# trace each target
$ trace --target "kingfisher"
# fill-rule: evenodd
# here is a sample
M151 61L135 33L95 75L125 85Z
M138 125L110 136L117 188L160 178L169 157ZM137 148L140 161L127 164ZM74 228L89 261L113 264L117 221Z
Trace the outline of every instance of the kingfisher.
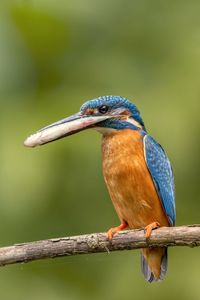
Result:
M82 105L79 112L43 128L27 138L24 143L25 146L32 147L48 143L90 128L95 129L102 134L102 149L103 171L104 178L113 204L120 221L120 225L109 229L107 233L107 238L111 241L114 234L126 228L133 229L144 228L146 240L150 238L153 229L162 226L174 226L176 217L174 179L172 168L166 153L159 143L158 143L148 134L139 111L135 104L123 97L119 96L102 96L86 102ZM167 247L159 248L145 248L141 250L141 266L145 279L150 282L162 280L167 272Z

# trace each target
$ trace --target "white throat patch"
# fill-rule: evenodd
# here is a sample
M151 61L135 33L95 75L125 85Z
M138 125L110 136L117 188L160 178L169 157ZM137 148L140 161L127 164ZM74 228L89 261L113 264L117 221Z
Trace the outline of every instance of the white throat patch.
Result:
M116 129L103 127L94 127L94 129L104 135L108 134L112 134L115 130L116 132Z

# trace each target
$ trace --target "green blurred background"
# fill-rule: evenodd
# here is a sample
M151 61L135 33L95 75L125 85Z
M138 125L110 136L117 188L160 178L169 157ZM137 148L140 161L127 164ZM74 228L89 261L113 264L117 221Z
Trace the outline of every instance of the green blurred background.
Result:
M127 0L84 0L40 0L18 1L8 0L0 3L0 111L1 133L0 164L0 246L23 242L60 236L105 231L110 227L119 223L111 203L102 177L101 162L100 135L92 131L84 132L37 149L28 149L23 147L23 140L38 128L76 112L84 101L102 95L112 94L124 96L134 101L141 111L149 132L163 145L171 159L175 172L177 203L177 224L199 223L200 196L199 181L199 150L200 67L200 2L193 0L189 1ZM165 281L151 285L144 280L140 270L140 262L139 251L129 251L107 254L100 254L34 262L29 264L10 266L0 269L0 299L59 299L77 300L82 299L169 299L200 299L200 254L199 249L182 248L169 249L169 270Z

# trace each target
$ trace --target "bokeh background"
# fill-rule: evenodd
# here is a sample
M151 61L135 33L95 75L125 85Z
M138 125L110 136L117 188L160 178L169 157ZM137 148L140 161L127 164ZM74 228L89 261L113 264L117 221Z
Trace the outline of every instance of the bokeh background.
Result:
M102 177L101 164L100 135L93 131L84 132L45 146L34 149L23 148L23 140L31 133L45 125L76 112L84 101L102 95L112 94L124 96L134 101L141 111L149 132L165 147L172 162L175 174L177 202L177 224L200 223L199 151L200 70L200 2L193 0L187 1L107 0L37 0L21 1L7 0L0 3L0 122L1 126L0 169L0 245L4 246L22 242L61 236L105 231L110 227L119 223L111 203ZM169 270L165 281L155 284L145 282L140 270L139 251L126 251L117 253L70 257L10 266L0 269L0 299L44 299L52 300L107 299L113 300L124 299L196 299L200 298L200 253L198 248L182 248L169 249Z

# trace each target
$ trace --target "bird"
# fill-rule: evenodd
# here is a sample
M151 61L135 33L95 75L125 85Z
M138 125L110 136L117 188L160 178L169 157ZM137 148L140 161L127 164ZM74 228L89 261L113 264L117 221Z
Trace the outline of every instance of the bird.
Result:
M140 113L136 105L126 98L119 96L101 96L85 102L81 107L78 113L47 126L39 130L30 136L24 141L24 145L28 147L33 147L51 142L87 129L93 128L102 134L102 156L103 174L111 200L118 216L120 221L120 225L109 229L107 233L107 238L112 241L113 235L126 228L133 229L143 228L145 231L145 237L147 240L151 237L152 230L162 226L170 227L175 225L176 214L174 177L171 164L166 153L160 144L148 133ZM141 267L144 277L148 282L161 281L166 275L168 262L167 247L159 248L143 248L141 251Z

